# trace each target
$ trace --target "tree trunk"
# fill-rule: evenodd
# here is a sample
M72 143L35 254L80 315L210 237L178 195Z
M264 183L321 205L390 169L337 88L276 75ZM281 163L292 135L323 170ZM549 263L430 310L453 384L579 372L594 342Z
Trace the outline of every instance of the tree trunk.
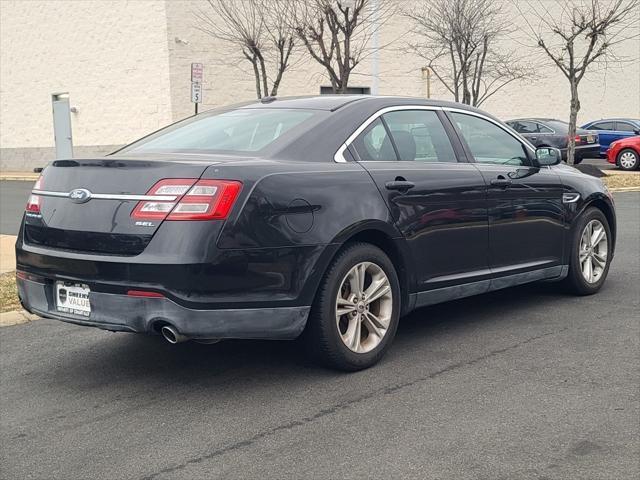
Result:
M342 94L346 94L348 90L347 91L348 87L349 74L348 72L344 72L339 80L340 84L339 82L338 91L335 93Z
M571 96L570 107L569 130L568 135L569 137L567 153L567 163L571 165L575 165L575 143L577 124L577 115L580 109L580 103L578 93L578 85L575 80L571 80Z
M262 98L260 74L258 69L257 60L254 55L253 60L251 60L253 67L256 85L256 91L257 97L258 99Z
M263 84L263 89L265 96L269 96L268 84L268 80L267 76L265 63L264 59L260 53L259 58L260 65Z

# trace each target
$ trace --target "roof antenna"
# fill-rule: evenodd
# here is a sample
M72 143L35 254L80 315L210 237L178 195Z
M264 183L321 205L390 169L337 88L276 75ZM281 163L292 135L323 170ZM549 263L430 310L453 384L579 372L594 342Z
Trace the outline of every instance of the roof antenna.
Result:
M267 96L260 99L261 103L266 104L271 103L277 100L277 97L275 96Z

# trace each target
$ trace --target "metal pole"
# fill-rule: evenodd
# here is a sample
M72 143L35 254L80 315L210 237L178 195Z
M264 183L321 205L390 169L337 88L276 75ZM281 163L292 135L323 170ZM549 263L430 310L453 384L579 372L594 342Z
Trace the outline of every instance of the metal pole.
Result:
M373 50L371 70L372 78L371 95L378 95L379 91L379 19L379 0L372 0L373 18L373 27L374 29L372 39L372 46Z

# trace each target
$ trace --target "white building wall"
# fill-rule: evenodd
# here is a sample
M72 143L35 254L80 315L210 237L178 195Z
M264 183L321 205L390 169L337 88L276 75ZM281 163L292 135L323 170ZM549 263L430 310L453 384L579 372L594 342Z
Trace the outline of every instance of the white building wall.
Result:
M190 85L189 70L191 61L205 63L204 102L202 109L248 100L255 98L255 85L250 65L228 46L199 31L194 11L208 7L202 0L167 0L167 12L171 73L173 116L176 120L193 113L193 106L190 102ZM504 119L526 116L550 117L569 119L569 88L567 79L536 49L525 47L533 42L526 36L525 21L510 1L505 1L505 15L515 23L514 33L509 37L506 47L524 52L525 60L535 65L536 73L534 77L522 82L513 83L489 99L482 108ZM579 122L584 123L590 119L616 116L640 118L640 36L616 46L616 55L626 60L621 66L612 62L607 70L600 68L589 72L580 85L582 110L579 115ZM409 39L411 27L406 18L399 14L391 19L382 19L379 34L379 45L385 47L378 53L379 95L402 95L425 97L426 91L422 70L425 61L407 51L404 46ZM320 86L330 84L321 67L314 62L305 58L286 73L279 91L279 96L318 95ZM369 55L358 67L352 76L350 86L371 87L373 83L371 75L373 56ZM433 98L453 100L452 96L432 75L431 93ZM396 0L400 11L421 2L417 0ZM303 49L300 56L306 57Z
M228 45L215 40L197 29L196 10L208 7L203 0L122 0L106 1L2 0L0 6L0 167L25 169L53 158L53 136L50 93L69 92L72 106L78 107L79 114L72 114L75 155L103 153L116 146L129 142L164 125L193 114L194 107L190 100L190 63L204 62L204 101L200 110L255 99L255 84L250 65ZM617 54L629 61L622 66L588 74L580 87L582 108L578 122L610 116L640 117L640 37L617 46ZM568 118L568 82L556 69L539 65L535 79L510 85L485 103L482 108L504 119L525 116ZM386 47L378 53L379 95L424 96L426 91L421 69L425 62L403 49L411 28L404 17L397 16L383 22L379 35L379 45ZM286 72L278 96L317 95L321 85L330 85L321 67L301 51L291 70ZM350 82L351 86L372 87L372 56L359 65ZM431 87L432 97L451 100L451 95L433 78ZM511 11L519 36L511 46L525 43L518 13ZM417 0L397 0L401 8L407 8ZM536 55L531 49L526 55Z
M165 5L164 1L70 1L2 0L0 4L0 150L3 168L13 168L17 161L29 160L28 165L36 166L53 158L53 135L51 93L69 92L71 105L79 109L77 114L71 113L75 155L105 153L116 145L124 144L172 121L169 89L169 62L167 42Z

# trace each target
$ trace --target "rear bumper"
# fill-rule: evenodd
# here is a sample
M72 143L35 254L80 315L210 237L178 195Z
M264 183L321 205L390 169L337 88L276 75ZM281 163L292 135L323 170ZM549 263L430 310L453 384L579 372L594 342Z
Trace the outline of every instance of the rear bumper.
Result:
M195 339L230 339L294 339L302 333L310 310L309 306L262 308L249 308L205 310L186 308L165 297L132 297L127 295L98 292L90 292L91 316L87 317L57 312L55 305L53 282L40 282L27 279L18 278L17 282L19 296L25 308L29 311L45 318L50 318L81 325L90 326L112 331L120 331L142 333L154 333L158 325L170 323L182 334Z
M600 155L600 145L596 143L582 146L576 146L575 151L575 159L580 160L587 158L598 158ZM565 149L561 149L562 155L563 160L566 160L568 151L566 147Z
M576 147L576 158L580 159L589 158L599 158L600 154L600 144L593 144L591 145L580 146Z

